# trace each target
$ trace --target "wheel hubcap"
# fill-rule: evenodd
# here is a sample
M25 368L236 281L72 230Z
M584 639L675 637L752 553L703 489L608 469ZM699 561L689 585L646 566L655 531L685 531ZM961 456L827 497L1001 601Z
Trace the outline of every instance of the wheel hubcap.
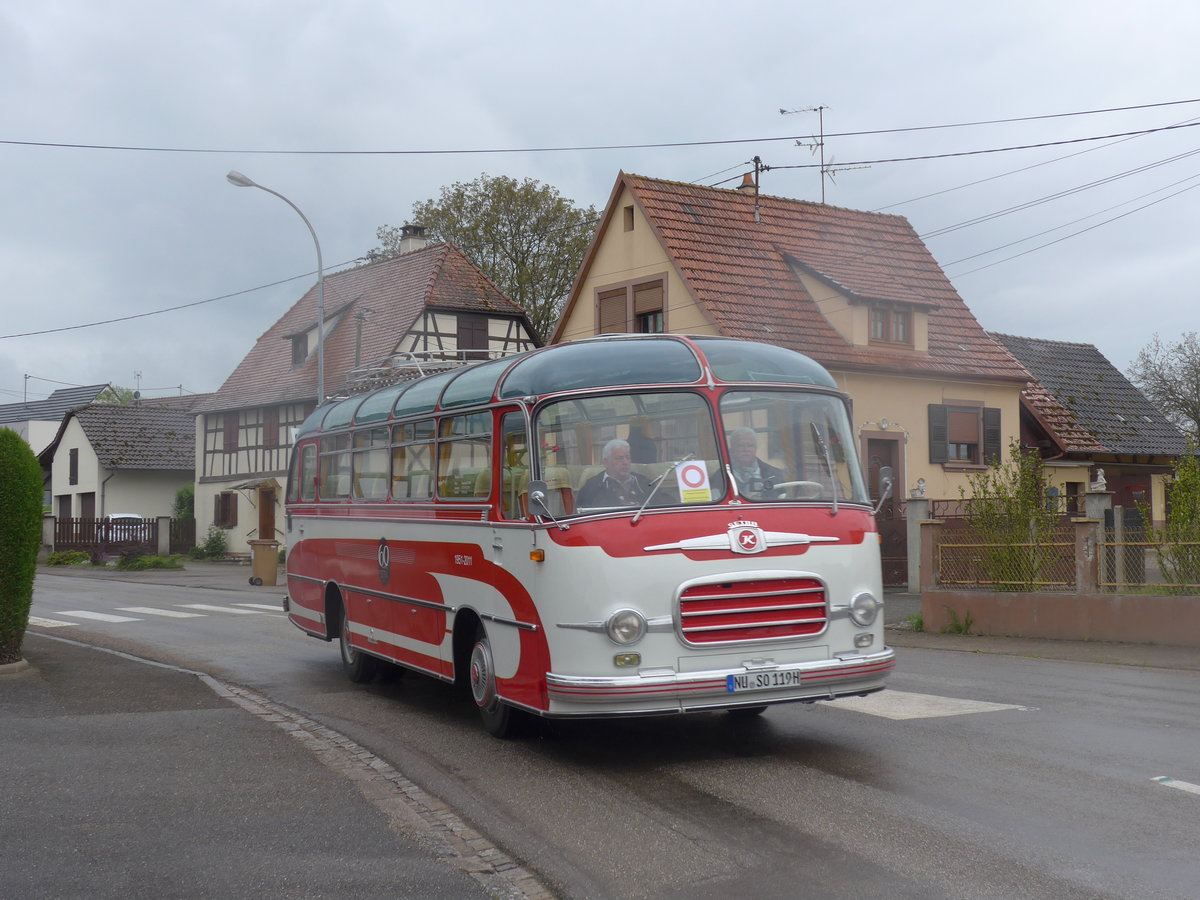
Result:
M490 652L486 644L480 642L475 645L472 651L469 669L469 676L472 695L476 705L484 709L490 705L495 695L495 688L491 665Z

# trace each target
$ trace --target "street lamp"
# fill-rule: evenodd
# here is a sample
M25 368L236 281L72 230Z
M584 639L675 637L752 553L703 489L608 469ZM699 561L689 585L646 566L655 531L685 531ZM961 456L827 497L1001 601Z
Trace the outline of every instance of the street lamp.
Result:
M311 234L316 248L318 271L317 336L317 406L325 400L324 381L324 356L323 349L325 324L324 281L322 255L317 235L311 223L301 210L289 199L283 195L254 181L236 170L231 170L227 175L227 180L232 184L239 187L254 187L273 195L284 201L301 217Z

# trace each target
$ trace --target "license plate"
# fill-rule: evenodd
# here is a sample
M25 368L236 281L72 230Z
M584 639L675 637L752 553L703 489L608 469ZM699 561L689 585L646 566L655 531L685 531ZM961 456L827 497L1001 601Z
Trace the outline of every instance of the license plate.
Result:
M779 671L761 672L727 676L727 691L731 693L772 689L801 685L801 672L793 671Z

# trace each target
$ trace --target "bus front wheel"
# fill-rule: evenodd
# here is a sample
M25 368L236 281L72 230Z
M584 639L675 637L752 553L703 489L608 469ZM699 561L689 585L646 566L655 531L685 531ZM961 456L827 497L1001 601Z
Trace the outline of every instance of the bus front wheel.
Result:
M350 642L350 625L347 613L343 607L339 640L339 645L343 666L350 680L355 683L365 683L373 680L379 671L379 660L353 647Z
M477 630L469 661L469 681L472 697L480 713L484 727L492 734L501 738L509 737L513 732L515 724L514 710L499 699L495 675L492 650L484 628L481 624Z

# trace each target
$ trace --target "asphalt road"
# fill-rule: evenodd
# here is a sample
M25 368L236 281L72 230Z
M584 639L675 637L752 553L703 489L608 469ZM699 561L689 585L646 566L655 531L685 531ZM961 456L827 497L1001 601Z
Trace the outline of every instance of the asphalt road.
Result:
M890 691L862 700L778 707L747 723L719 714L603 722L538 723L517 741L499 742L482 731L469 704L446 685L414 675L354 687L340 673L336 647L303 636L270 609L219 610L279 598L282 588L249 595L213 583L160 585L39 576L34 616L73 623L44 630L205 671L286 704L363 746L440 799L562 897L850 897L1195 898L1200 884L1200 794L1187 789L1200 783L1200 672L901 646ZM185 619L129 611L138 607L196 613ZM111 622L68 615L92 611L131 619Z

